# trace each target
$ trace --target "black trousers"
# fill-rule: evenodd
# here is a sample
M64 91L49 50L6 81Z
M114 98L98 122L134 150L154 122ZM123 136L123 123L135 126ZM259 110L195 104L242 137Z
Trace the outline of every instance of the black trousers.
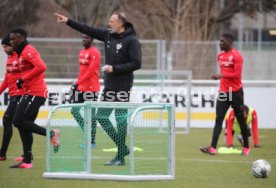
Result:
M213 131L213 135L211 145L214 148L216 148L220 133L221 133L223 121L226 113L231 105L234 110L234 112L240 126L241 132L244 142L244 147L248 148L249 147L248 142L248 132L246 123L244 117L244 106L243 89L238 90L240 91L230 92L220 92L217 99L216 108L216 116L215 125Z
M42 106L47 98L29 95L23 95L18 105L17 106L14 116L13 121L14 126L18 128L22 143L23 144L24 158L23 162L27 163L31 163L32 151L33 137L32 133L38 134L41 135L46 136L46 129L43 127L41 127L34 123L35 120L38 114L40 106Z
M117 154L116 157L118 159L123 159L126 154L128 153L128 149L125 143L127 131L127 119L128 111L127 109L119 108L99 108L97 112L97 119L100 124L103 128L104 130L117 146L118 148ZM128 102L130 97L130 92L128 91L115 91L104 88L101 98L102 101L113 102ZM114 109L115 109L115 116L117 127L117 131L114 127L109 119L109 117Z
M10 100L7 108L4 114L3 121L3 129L4 127L3 135L2 144L0 152L0 156L2 157L7 155L6 154L10 141L12 137L13 131L12 122L13 118L16 108L17 105L21 97L22 96L10 96Z
M71 99L73 99L72 102L75 103L83 103L86 101L97 101L98 97L98 93L96 92L84 92L76 91L72 94L76 95ZM80 113L80 107L73 107L71 111L71 113L83 131L84 127L84 120L81 114ZM91 143L94 144L95 144L96 126L97 126L95 114L95 108L93 108L91 109L92 113L91 118L92 118L91 127Z

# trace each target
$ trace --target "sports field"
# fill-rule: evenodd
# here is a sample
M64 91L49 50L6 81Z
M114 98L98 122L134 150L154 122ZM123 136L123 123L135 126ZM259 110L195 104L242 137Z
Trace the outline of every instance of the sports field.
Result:
M256 188L261 187L272 188L276 188L276 130L259 130L259 137L261 148L252 148L250 156L243 156L236 154L220 154L213 156L200 153L199 147L204 146L210 142L212 129L192 129L190 134L176 134L176 180L172 181L131 182L106 181L86 180L53 180L41 178L45 169L45 138L38 136L34 136L34 140L33 155L34 153L33 169L10 169L9 165L14 164L13 158L16 157L22 153L20 140L16 129L14 129L14 135L8 153L8 160L0 162L0 188L28 188L78 188L95 187L108 188L141 187L145 188L150 187L154 187L158 188L165 187L174 188L185 187L189 188L192 187L224 187L241 187ZM252 162L261 158L269 161L272 167L272 173L267 179L256 179L250 172ZM223 146L223 137L222 135L218 146ZM1 126L0 131L1 140L2 138L3 128Z

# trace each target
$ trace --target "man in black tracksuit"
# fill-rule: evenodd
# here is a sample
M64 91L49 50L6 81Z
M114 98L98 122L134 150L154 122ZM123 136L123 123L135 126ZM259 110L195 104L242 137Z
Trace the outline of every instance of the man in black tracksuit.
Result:
M102 69L105 73L104 78L104 89L101 97L103 101L116 102L128 102L130 97L130 93L133 83L133 71L141 68L141 46L136 36L136 33L132 24L126 20L124 13L120 12L114 12L111 16L108 25L108 29L102 29L91 27L87 25L70 19L60 14L54 14L57 18L57 22L65 23L72 28L94 38L104 42L105 46L105 50L106 66ZM118 131L116 131L109 119L109 117L113 110L112 108L103 108L98 110L97 119L103 128L118 147L118 151L116 157L104 165L117 166L125 165L124 157L129 154L129 150L125 143L127 128L127 109L115 109L115 114Z

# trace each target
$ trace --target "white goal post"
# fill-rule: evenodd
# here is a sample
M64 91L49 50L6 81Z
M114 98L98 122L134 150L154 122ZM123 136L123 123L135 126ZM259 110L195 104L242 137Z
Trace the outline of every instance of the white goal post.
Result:
M72 104L58 105L51 110L48 118L47 127L46 171L42 176L46 178L92 179L107 180L134 181L165 180L171 180L175 179L175 137L174 112L175 108L173 104L169 103L158 104L150 103L132 103L104 102L86 102L82 104ZM112 113L106 120L111 122L116 130L119 130L118 123L126 120L129 133L126 138L126 144L130 151L126 158L126 163L122 166L104 166L103 161L111 158L115 153L105 153L110 147L114 147L114 143L110 142L110 138L105 133L100 124L98 123L96 138L97 148L92 150L90 146L91 136L91 123L94 117L97 121L105 116L103 111L113 109ZM60 132L60 146L58 152L54 152L50 144L49 132L53 129L58 129ZM82 131L71 113L73 108L78 108L84 120L84 127ZM164 121L162 134L159 130L159 121ZM79 143L83 143L85 140L85 148L79 148ZM121 110L124 109L124 114L118 114L115 110ZM160 111L163 116L159 118ZM93 109L95 110L93 115Z

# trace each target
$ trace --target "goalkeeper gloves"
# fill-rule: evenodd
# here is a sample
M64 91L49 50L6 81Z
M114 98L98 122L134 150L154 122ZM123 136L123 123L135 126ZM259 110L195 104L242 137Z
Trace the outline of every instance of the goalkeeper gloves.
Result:
M16 85L18 89L22 89L22 86L24 82L21 78L16 81Z

